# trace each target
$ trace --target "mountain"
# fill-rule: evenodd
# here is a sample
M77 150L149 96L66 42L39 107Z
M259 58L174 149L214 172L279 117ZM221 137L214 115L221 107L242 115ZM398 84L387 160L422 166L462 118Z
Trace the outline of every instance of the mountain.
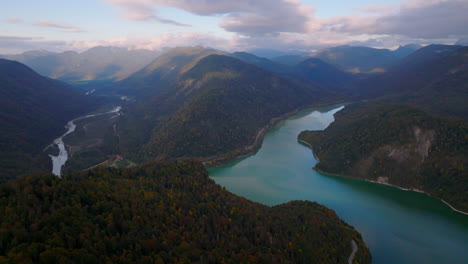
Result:
M0 59L0 128L0 181L4 181L22 174L41 171L51 166L47 156L42 154L42 149L55 138L64 132L64 125L71 119L96 107L97 101L61 82L43 77L19 62Z
M281 75L288 78L314 83L331 92L338 89L341 94L349 94L353 91L345 87L352 85L356 78L351 74L343 71L317 58L305 58L299 63L292 67L284 64L278 63L268 59L258 57L249 53L241 52L236 52L229 55L238 59L261 68Z
M284 51L280 50L268 49L253 49L246 52L252 54L259 57L270 59L281 56L294 55L303 55L307 54L307 52L296 50L290 50Z
M345 88L351 85L355 81L355 77L351 74L343 71L317 58L310 58L301 62L294 67L293 71L298 77L312 81L317 84L328 87L333 87L334 89L338 89L343 92L347 92L351 93L350 89Z
M283 55L285 56L280 56L272 58L270 59L274 62L288 66L296 66L296 65L310 57L306 55Z
M196 157L208 161L233 158L238 155L253 151L260 143L259 139L270 125L272 120L288 113L304 107L338 100L333 95L317 87L281 77L275 74L229 56L212 54L203 58L188 70L180 75L175 83L157 95L146 101L141 101L129 107L119 127L124 128L121 144L121 151L127 154L138 153L137 159L144 160L155 158L181 158Z
M189 162L173 163L154 163L138 168L122 170L108 168L70 174L61 179L51 175L28 176L5 185L0 185L0 221L2 228L0 239L0 261L10 263L58 263L104 263L278 263L348 263L348 258L353 253L352 240L359 247L354 256L355 263L371 263L371 256L359 233L340 219L334 211L316 203L305 201L294 201L272 207L252 202L228 192L208 177L208 173L201 163Z
M17 55L2 55L5 59L16 60L27 65L40 74L52 78L74 83L89 81L104 80L114 81L123 79L140 69L152 61L159 53L147 50L129 50L125 48L109 47L98 46L90 49L82 53L78 53L73 51L68 51L61 53L55 53L44 51L38 51L28 52Z
M211 49L198 46L195 47L179 47L170 49L159 56L146 66L125 79L118 83L115 90L116 92L130 96L134 96L143 95L141 99L145 99L157 94L175 82L179 76L187 71L197 63L202 58L212 54L222 54L224 53Z
M421 190L432 196L446 201L456 208L468 212L468 199L466 192L468 185L468 175L465 169L468 165L468 142L465 137L468 133L468 124L460 120L435 116L416 108L402 105L394 105L370 103L349 106L335 115L335 121L323 131L304 131L299 136L299 140L306 142L310 145L319 161L315 167L319 171L394 185L409 189Z
M377 49L368 47L346 46L341 46L319 50L309 55L312 57L318 58L343 70L354 73L358 73L379 72L386 65L399 59L393 52L387 49Z
M427 111L438 114L454 116L466 119L468 115L466 107L466 102L468 99L468 48L466 47L439 45L432 45L423 48L406 57L401 61L389 67L388 71L384 73L359 82L356 86L360 94L366 99L380 97L381 102L394 103L403 103L421 107Z
M233 57L238 59L242 61L256 66L266 70L284 75L290 75L294 74L293 70L285 65L278 63L275 62L265 58L262 58L246 52L235 52L231 54L229 54Z
M423 47L422 45L416 44L410 44L403 46L399 46L395 51L394 49L393 54L397 56L399 58L403 58L413 53Z

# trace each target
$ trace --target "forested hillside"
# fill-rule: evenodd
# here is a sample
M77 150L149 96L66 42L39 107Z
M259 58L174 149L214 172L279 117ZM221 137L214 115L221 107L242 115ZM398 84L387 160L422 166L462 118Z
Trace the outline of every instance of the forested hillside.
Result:
M400 63L394 65L385 73L359 82L356 86L357 92L361 94L361 97L366 99L379 97L379 103L392 103L407 104L420 107L429 112L449 116L455 116L464 119L468 118L468 113L466 105L468 98L468 47L461 48L456 46L437 45L433 45L421 49L406 58Z
M231 194L208 178L207 172L201 163L189 162L159 163L128 170L101 169L65 175L63 179L50 175L28 176L0 186L0 262L13 263L178 263L347 263L352 250L351 241L356 241L358 249L353 263L370 263L370 253L357 232L338 218L335 212L316 203L295 201L273 207L268 207Z
M415 108L399 105L360 104L347 107L335 115L336 121L323 131L304 131L299 135L299 139L310 144L319 161L316 165L316 169L328 173L343 175L397 185L406 188L423 190L433 196L444 200L460 210L468 211L468 200L466 194L468 190L468 174L465 169L468 165L468 128L467 123L456 119L444 118L432 115Z
M231 57L222 55L211 55L202 59L186 72L179 77L177 83L170 87L148 102L129 107L128 115L123 116L121 127L126 129L121 145L123 152L130 153L139 151L139 159L160 158L185 158L189 157L208 158L219 155L226 155L232 158L240 154L252 151L249 146L255 143L259 132L264 128L269 125L271 120L303 107L338 100L337 97L317 87L283 78L264 70ZM143 152L139 147L144 144Z
M26 66L18 62L0 59L0 178L0 182L13 178L20 174L48 170L51 165L46 154L42 154L42 150L55 138L64 132L64 125L72 118L94 109L97 105L97 99L89 97L64 83L46 78L41 76Z

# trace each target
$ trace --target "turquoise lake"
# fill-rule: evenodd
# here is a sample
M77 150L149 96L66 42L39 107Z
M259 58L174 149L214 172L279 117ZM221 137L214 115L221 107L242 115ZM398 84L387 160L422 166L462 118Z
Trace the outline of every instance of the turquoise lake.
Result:
M431 263L464 264L468 263L468 216L453 211L443 203L424 194L401 190L388 186L351 179L320 174L312 169L317 162L313 156L311 150L297 141L297 135L304 130L323 130L334 120L333 115L343 107L329 107L303 111L279 123L265 136L261 149L255 154L245 158L233 161L223 166L209 169L210 177L230 191L251 200L269 205L274 205L293 200L306 200L315 201L336 211L341 218L360 232L371 251L374 263Z

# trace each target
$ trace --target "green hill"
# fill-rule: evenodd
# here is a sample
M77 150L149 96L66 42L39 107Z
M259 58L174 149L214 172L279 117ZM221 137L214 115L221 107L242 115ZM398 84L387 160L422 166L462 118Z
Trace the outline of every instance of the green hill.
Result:
M335 212L316 203L295 201L272 207L254 203L230 193L207 177L207 172L201 163L181 162L177 163L157 163L129 170L102 169L65 175L63 179L50 175L27 176L0 187L0 262L14 263L234 263L347 263L352 251L351 240L359 246L353 263L370 263L371 259L369 251L356 231L338 218Z
M391 184L405 188L422 190L433 196L448 202L456 208L468 212L468 200L466 194L468 190L468 174L465 169L468 165L468 125L463 121L435 116L415 108L398 105L360 104L347 107L335 115L336 121L323 131L304 131L299 135L299 139L310 144L319 161L315 167L320 171Z
M46 155L42 153L42 149L54 139L64 132L64 125L72 118L89 111L96 107L96 99L88 97L83 93L60 82L43 77L24 65L15 61L0 59L0 178L0 182L13 178L20 174L48 170L51 165Z

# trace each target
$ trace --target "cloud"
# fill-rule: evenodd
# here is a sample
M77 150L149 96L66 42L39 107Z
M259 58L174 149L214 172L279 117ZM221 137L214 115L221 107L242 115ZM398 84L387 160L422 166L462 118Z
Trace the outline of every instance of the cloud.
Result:
M0 53L5 54L13 54L23 52L29 50L45 49L50 50L64 50L68 48L66 42L62 41L51 41L45 40L41 38L32 37L12 36L0 36Z
M324 25L332 30L349 34L402 35L407 37L433 39L438 38L449 38L455 36L468 36L468 1L464 0L436 0L416 1L412 0L405 3L400 6L398 11L390 13L385 13L379 16L351 16L331 19Z
M41 27L46 27L53 28L62 29L63 32L80 33L85 31L79 28L66 24L60 24L53 22L49 20L42 20L33 24L33 25Z
M202 16L220 16L220 21L219 26L227 31L249 36L253 36L271 34L277 34L282 32L303 33L309 32L311 28L316 27L313 16L314 10L309 6L302 3L298 0L205 0L201 1L185 0L107 0L106 2L125 10L125 18L135 20L155 20L153 21L169 24L181 24L171 20L167 20L155 15L155 11L164 7L170 7L180 9L190 13Z
M19 18L8 18L10 19L6 19L5 22L12 24L18 24L23 22L23 20Z
M159 17L156 13L155 9L151 1L141 0L129 1L131 0L108 0L107 2L120 8L124 10L124 18L131 20L140 21L147 21L178 26L191 26L187 24L180 23L176 21Z

